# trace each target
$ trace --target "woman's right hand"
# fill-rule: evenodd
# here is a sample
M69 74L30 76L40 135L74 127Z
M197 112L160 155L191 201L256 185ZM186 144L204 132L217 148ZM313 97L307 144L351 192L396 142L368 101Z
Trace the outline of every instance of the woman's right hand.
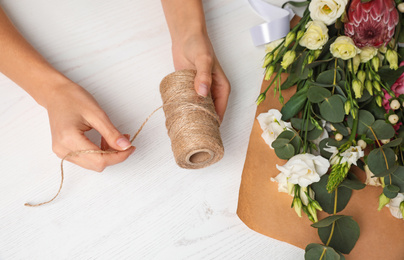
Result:
M80 86L72 82L68 82L54 88L47 94L46 103L44 106L48 112L49 119L52 137L52 146L53 150L58 157L62 158L72 151L87 150L115 150L120 152L115 153L101 154L83 154L66 158L67 160L76 164L84 168L100 172L108 166L119 163L127 159L135 150L128 139L129 135L122 135L111 122L107 115L101 108L94 98L84 89ZM96 130L102 135L101 148L93 143L86 137L84 133L92 129Z

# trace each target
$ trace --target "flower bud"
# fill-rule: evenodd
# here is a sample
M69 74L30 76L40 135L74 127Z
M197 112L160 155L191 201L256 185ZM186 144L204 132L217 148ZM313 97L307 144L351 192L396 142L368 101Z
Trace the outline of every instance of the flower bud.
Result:
M265 99L266 98L266 94L265 93L261 93L258 97L256 101L257 106L261 104Z
M264 64L263 63L263 68L267 67L273 60L273 56L274 57L272 53L268 53L265 57Z
M366 74L363 70L359 70L357 73L357 78L363 83L365 83L366 75Z
M373 96L373 86L372 81L368 80L366 80L365 83L365 87L371 96Z
M398 67L398 55L396 51L389 49L388 49L386 53L386 58L390 65L390 69L392 69L396 70Z
M269 80L274 72L275 68L275 67L276 66L272 65L268 67L265 74L265 80Z
M314 56L316 60L320 55L322 51L323 50L319 49L314 51Z
M382 45L378 50L380 51L378 52L385 54L387 50L387 49L386 45Z
M299 217L302 217L302 211L301 213L302 207L302 203L300 199L301 198L295 197L293 201L293 207L295 210L295 211Z
M295 51L291 50L290 50L286 52L281 63L281 65L285 70L294 62L296 55Z
M371 61L373 67L376 72L378 71L380 65L380 61L379 57L375 56L374 56Z
M400 108L400 102L397 100L395 99L391 101L390 105L391 109L396 110Z
M290 195L292 195L294 191L295 185L295 184L288 182L287 181L288 193Z
M314 200L310 203L312 203L313 207L319 211L323 211L323 210L319 203L315 200Z
M356 73L359 67L360 63L361 59L360 61L360 57L361 56L357 55L352 58L353 60L354 61L351 63L349 60L348 64L348 68L351 72L353 70L354 72L355 73ZM353 63L353 67L352 69L352 64Z
M338 132L335 136L335 140L337 141L341 141L343 139L343 135L339 133Z
M307 208L308 210L308 211L313 218L314 222L318 222L317 214L317 210L311 205L313 204L309 204Z
M300 30L297 32L296 41L298 42L303 36L305 32L304 30Z
M371 71L369 69L367 72L367 78L372 81L373 80L373 76Z
M402 13L404 13L404 3L401 3L397 5L397 9ZM404 217L404 214L403 215Z
M307 64L308 64L312 63L315 59L315 57L314 56L309 54L307 60Z
M375 100L378 106L381 107L382 105L382 98L380 96L376 96Z
M355 98L361 98L363 94L363 86L361 81L357 79L354 79L352 82L352 87L355 94Z
M349 114L351 111L351 103L349 100L345 102L344 106L345 114L348 115L349 115ZM333 131L335 131L334 129Z
M394 114L391 114L388 118L389 122L394 125L395 124L397 123L399 119L398 115Z
M380 140L382 144L386 144L390 142L390 139L382 139Z
M336 131L336 128L331 124L330 123L330 128L332 131Z
M289 32L286 37L285 42L285 44L283 45L288 46L295 40L296 34L295 32Z
M379 197L379 202L378 211L379 211L386 205L390 202L390 199L385 196L383 192Z
M381 87L378 81L373 81L373 86L377 91L381 91Z
M404 201L402 201L399 206L399 208L403 217L404 217Z
M363 151L367 146L367 144L364 140L360 139L361 140L358 140L357 144Z

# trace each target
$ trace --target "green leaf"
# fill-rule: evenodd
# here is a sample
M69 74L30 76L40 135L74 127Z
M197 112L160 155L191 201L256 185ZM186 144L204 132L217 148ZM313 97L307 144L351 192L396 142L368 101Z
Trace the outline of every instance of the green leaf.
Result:
M309 131L307 137L309 141L311 141L315 140L319 137L320 137L324 130L322 128L321 130L317 128L312 129L314 130Z
M340 256L333 248L319 244L312 243L307 246L305 252L305 260L316 260L320 259L325 260L341 260Z
M394 151L390 148L376 148L378 149L373 149L369 154L367 158L368 167L373 174L378 177L384 176L383 173L384 173L389 169L393 167L395 163L395 155Z
M307 96L310 102L315 103L319 103L323 101L327 98L328 98L332 95L330 91L323 87L313 86L311 87L310 87L308 91Z
M344 136L348 136L349 134L349 132L346 126L342 123L334 123L332 124L335 128L335 130L336 128L338 132Z
M360 233L359 225L349 216L344 216L336 220L335 220L333 224L329 226L320 228L318 229L318 233L323 243L327 243L332 232L332 236L330 241L329 246L340 252L345 254L349 254L354 247L359 237Z
M278 138L272 142L272 146L274 149L279 148L280 148L287 145L288 143L289 145L289 141L291 140L282 138Z
M384 193L386 197L391 198L389 199L395 198L400 190L400 188L394 185L390 184L388 185L386 185L383 189L383 193Z
M357 179L349 179L347 178L339 185L345 187L352 190L360 190L366 187L366 184L365 184L361 182Z
M303 126L302 123L303 125L303 120L300 118L291 118L291 120L290 120L292 125L295 129L300 130L304 129L306 127L305 122ZM307 128L308 132L309 131L313 130L315 126L309 121Z
M396 170L388 176L384 177L384 180L386 185L391 184L396 186L399 187L400 191L404 192L404 166L398 166Z
M282 107L281 111L282 115L282 120L285 120L284 121L288 120L294 116L301 111L305 104L307 100L307 96L308 86L305 86L300 90L295 93L286 104Z
M293 86L300 80L306 79L308 74L308 69L304 68L303 67L303 63L306 57L307 53L308 52L303 52L303 53L291 66L289 72L288 78L283 82L281 86L281 90L284 90L289 88Z
M282 8L284 8L286 4L289 4L295 7L302 7L306 6L311 2L309 1L299 2L293 1L289 1L287 2L282 5Z
M375 121L375 119L373 115L369 112L365 110L359 110L358 115L358 121L359 119L358 125L357 134L361 135L364 134L368 131L369 127L371 127ZM348 118L347 122L349 127L352 129L353 127L353 117L350 115Z
M378 73L383 81L384 81L390 86L392 86L396 81L404 72L404 66L400 67L396 70L393 70L388 67L390 66L384 66L379 69Z
M295 154L295 149L292 144L286 144L286 145L279 148L275 148L275 154L276 154L278 158L282 159L287 160L294 156Z
M403 140L402 138L397 138L382 146L384 148L395 147L401 144Z
M288 139L290 144L292 144L295 149L296 152L299 152L301 147L303 143L301 137L296 133L292 131L288 130L287 131L283 131L278 137L277 139L279 138Z
M316 228L320 228L327 227L331 225L337 220L345 216L341 215L331 215L333 216L329 216L311 225L312 227Z
M315 192L315 198L320 204L324 211L330 214L334 214L335 195L335 191L331 193L327 192L326 186L328 181L329 175L323 175L320 179L320 181L311 185L312 188ZM348 203L350 199L352 194L352 190L343 186L339 186L337 190L337 212L338 212L344 209Z
M332 123L338 123L342 122L345 116L344 105L341 99L338 95L334 95L324 101L320 104L320 113L323 118L328 121Z
M320 73L317 78L316 81L317 83L333 85L334 81L334 69L332 69ZM338 82L341 81L342 78L339 72L340 71L337 71L336 76L336 81L334 82Z
M395 131L392 125L387 123L383 120L376 120L374 124L370 127L369 128L366 133L367 137L373 140L375 140L375 138L374 134L376 135L377 139L381 140L382 139L389 139L395 136ZM373 133L372 131L373 129Z

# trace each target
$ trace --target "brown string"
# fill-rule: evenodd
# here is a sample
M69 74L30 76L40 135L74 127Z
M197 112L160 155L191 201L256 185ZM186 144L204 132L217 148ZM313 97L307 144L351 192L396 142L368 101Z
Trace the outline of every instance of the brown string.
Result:
M163 101L163 105L153 111L145 120L129 142L133 143L147 122L159 109L163 108L166 116L166 126L171 140L173 153L177 163L181 167L191 169L203 168L212 164L220 160L223 156L224 150L219 131L220 120L215 111L211 96L204 98L197 95L193 86L196 72L191 70L183 70L172 73L163 79L160 86L160 90ZM63 163L68 158L85 154L109 154L122 152L124 151L84 150L69 152L61 161L61 182L58 190L55 196L48 201L37 204L24 203L24 205L30 207L37 207L51 202L57 198L61 191L64 181L64 172Z

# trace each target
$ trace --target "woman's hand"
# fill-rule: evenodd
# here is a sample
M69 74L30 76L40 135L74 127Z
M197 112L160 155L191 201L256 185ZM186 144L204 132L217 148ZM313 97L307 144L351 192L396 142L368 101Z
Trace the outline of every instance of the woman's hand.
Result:
M133 153L135 149L128 140L129 136L121 134L114 126L106 114L101 108L96 101L88 92L78 85L72 82L69 82L54 88L47 96L45 106L48 112L52 137L52 146L53 150L58 157L62 158L72 151L87 150L100 150L100 148L89 140L83 133L94 128L102 135L101 146L101 150L115 150L121 152L105 154L83 154L79 156L68 157L67 160L76 164L84 168L101 172L108 166L122 162L126 159Z
M172 51L175 70L190 69L195 69L197 72L195 79L195 89L198 94L205 97L211 92L217 113L221 121L223 120L230 92L230 84L217 59L210 41L207 35L203 33L198 33L172 41Z

